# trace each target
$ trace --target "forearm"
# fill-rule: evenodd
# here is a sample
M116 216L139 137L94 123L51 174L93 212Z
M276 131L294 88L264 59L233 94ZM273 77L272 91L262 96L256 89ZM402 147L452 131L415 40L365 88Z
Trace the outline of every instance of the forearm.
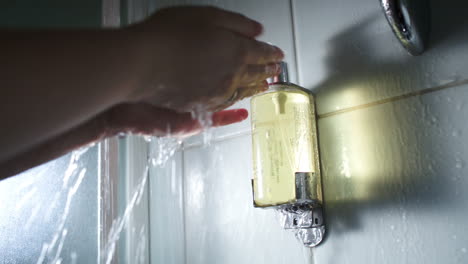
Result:
M107 127L104 115L100 114L95 118L84 123L43 143L33 148L6 161L0 162L0 180L7 178L28 169L54 159L59 157L73 150L93 143L115 134L106 128Z
M62 31L20 32L0 31L0 118L1 122L0 143L0 162L10 159L30 149L75 127L108 108L127 99L134 86L140 85L137 76L140 66L134 42L124 31L112 30L97 30L93 31Z

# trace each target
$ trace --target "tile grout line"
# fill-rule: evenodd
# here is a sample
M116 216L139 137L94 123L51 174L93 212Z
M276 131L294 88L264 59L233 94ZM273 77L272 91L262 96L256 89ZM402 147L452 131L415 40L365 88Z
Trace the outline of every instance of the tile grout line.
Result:
M326 118L337 115L371 107L408 98L422 95L450 88L455 88L462 85L468 84L468 79L464 79L466 80L450 82L440 86L425 89L409 93L380 100L374 102L356 106L343 109L318 115L316 119L321 119ZM214 138L210 143L217 143L252 134L250 130L245 130L247 131L243 131ZM185 146L185 143L182 149L184 151L204 146L202 142L196 143Z
M187 245L188 247L187 238L187 233L186 235L187 230L186 225L187 225L186 218L186 207L185 209L186 201L186 197L185 193L186 189L185 185L186 181L185 156L185 150L186 149L182 148L181 155L181 163L182 172L181 170L182 175L181 180L182 210L183 240L183 264L187 264Z
M296 27L294 9L295 5L294 4L294 0L290 0L289 3L291 20L293 49L294 49L293 53L294 59L293 57L294 62L296 79L296 83L300 83L299 63L298 48L297 34Z
M219 143L225 141L252 134L250 130L244 130L246 131L241 131L239 132L226 135L218 137L213 138L210 143ZM182 148L183 152L184 151L196 148L202 147L204 146L203 143L199 142L195 143L194 143L187 146L184 145Z
M462 85L468 84L468 79L460 81L455 81L447 83L446 84L434 87L408 93L388 98L369 103L351 107L318 115L316 119L321 119L326 118L337 115L354 111L362 109L369 108L374 106L405 99L412 97L419 96L426 94L450 88L455 88Z
M151 249L152 244L151 239L151 218L152 220L151 213L151 200L152 196L151 193L152 193L150 172L150 168L148 167L147 176L146 174L147 180L146 188L147 192L147 204L148 202L147 211L148 230L147 231L148 237L147 242L148 240L148 248ZM151 144L150 142L145 144L146 148L146 160L147 158L146 166L150 166L149 165L149 161ZM148 250L148 255L149 263L152 263L152 251Z

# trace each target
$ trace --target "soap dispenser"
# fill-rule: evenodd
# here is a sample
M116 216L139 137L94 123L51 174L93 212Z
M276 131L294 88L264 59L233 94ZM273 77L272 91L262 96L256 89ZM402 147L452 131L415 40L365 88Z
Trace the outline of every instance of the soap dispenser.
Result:
M314 96L310 91L289 82L288 78L287 63L281 62L281 74L269 81L269 89L265 92L252 97L251 102L252 145L253 149L253 177L252 182L254 207L275 208L279 213L283 228L293 230L300 241L307 247L314 247L322 241L325 233L325 229L322 206L323 202L317 136Z

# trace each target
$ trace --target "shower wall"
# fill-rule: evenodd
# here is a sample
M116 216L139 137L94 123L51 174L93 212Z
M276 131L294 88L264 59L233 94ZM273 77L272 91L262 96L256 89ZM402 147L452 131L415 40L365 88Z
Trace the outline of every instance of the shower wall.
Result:
M170 166L152 172L157 179L151 178L151 263L349 263L466 263L468 259L468 232L465 227L468 219L468 157L468 124L463 117L468 115L468 20L464 14L468 4L460 0L432 1L432 32L428 50L419 57L409 56L394 36L385 19L378 1L372 0L341 1L337 0L317 1L302 0L280 1L179 1L180 4L211 4L239 12L265 23L266 33L260 38L285 49L292 80L316 93L327 228L327 237L323 244L311 251L304 249L294 238L292 233L281 230L273 211L253 209L250 181L252 174L250 121L214 130L214 139L210 146L202 146L201 136L187 140L182 151L175 156ZM154 1L152 8L171 5L176 1ZM244 100L233 107L249 107L249 100ZM158 198L166 197L168 202L153 202ZM169 241L160 238L175 234Z
M328 239L319 247L314 250L316 263L466 263L468 259L468 232L465 227L468 219L468 182L467 153L468 124L466 120L468 95L468 20L463 13L468 7L465 1L431 1L431 37L428 50L419 57L409 56L396 40L387 24L377 1L371 0L347 1L303 1L292 1L297 35L297 53L300 84L317 93L321 155L328 227Z

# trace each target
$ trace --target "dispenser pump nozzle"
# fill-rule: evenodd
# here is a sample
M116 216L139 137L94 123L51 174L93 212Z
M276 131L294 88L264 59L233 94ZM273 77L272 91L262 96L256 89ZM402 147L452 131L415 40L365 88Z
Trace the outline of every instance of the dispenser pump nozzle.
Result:
M281 70L280 74L278 75L267 79L268 84L288 83L289 83L289 79L288 72L287 63L285 62L280 62L280 66Z

